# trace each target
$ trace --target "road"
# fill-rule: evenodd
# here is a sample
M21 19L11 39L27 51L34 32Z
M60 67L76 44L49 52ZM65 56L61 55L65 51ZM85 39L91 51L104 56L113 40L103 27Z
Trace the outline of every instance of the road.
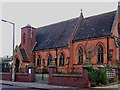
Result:
M3 84L5 85L0 84L0 90L35 90L37 89L33 89L22 87L10 85L5 84L7 85ZM40 89L39 88L39 90L40 90Z

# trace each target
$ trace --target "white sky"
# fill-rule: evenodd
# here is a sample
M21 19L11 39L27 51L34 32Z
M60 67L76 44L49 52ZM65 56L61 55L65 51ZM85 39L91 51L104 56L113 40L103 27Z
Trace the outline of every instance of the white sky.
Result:
M16 25L16 41L15 39L16 43L14 44L19 45L21 40L20 38L21 34L21 27L26 26L24 25L30 24L35 27L39 27L47 25L58 22L62 21L76 17L78 17L80 14L80 10L82 7L83 11L84 17L92 16L93 15L107 12L112 11L117 9L117 2L113 2L113 0L108 0L112 2L55 2L34 2L1 2L0 5L0 11L2 11L2 17L0 14L1 19L4 19L15 23ZM8 23L1 22L0 27L0 43L1 41L0 48L0 56L12 55L12 25L11 25ZM2 0L5 1L9 1L7 0ZM35 1L37 0L33 0ZM103 0L99 0L101 1Z

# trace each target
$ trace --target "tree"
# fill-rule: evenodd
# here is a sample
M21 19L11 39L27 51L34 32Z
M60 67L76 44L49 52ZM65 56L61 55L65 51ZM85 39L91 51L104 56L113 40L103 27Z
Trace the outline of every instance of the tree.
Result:
M84 52L86 56L86 59L90 59L89 60L94 56L96 51L97 51L97 47L95 46L92 50L92 46L88 45L88 41L86 41L84 47Z
M96 45L92 50L92 48L89 44L88 46L88 41L86 41L84 45L84 51L86 58L85 64L83 65L84 69L85 67L88 68L86 67L91 67L90 60L95 54L97 50L97 49Z

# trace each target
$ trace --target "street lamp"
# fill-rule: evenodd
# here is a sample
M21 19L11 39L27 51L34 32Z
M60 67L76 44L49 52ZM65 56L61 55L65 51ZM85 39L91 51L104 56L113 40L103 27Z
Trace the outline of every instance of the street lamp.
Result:
M14 59L14 49L15 37L15 23L5 20L2 19L1 21L9 23L13 25L13 57L11 58L13 58L12 71L12 81L15 81L15 72Z

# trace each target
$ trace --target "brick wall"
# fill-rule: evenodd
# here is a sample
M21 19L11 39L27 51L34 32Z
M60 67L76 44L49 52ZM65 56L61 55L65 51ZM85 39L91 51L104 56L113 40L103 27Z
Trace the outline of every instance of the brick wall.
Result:
M54 60L56 56L56 50L54 49L50 49L52 50L45 50L37 51L35 54L36 57L35 60L36 71L40 72L39 71L41 70L42 66L40 65L41 66L37 66L37 61L39 54L40 56L41 60L41 64L43 59L45 60L45 65L43 66L47 66L48 58L48 54L50 53L52 57L52 60ZM66 58L69 57L70 57L69 50L68 48L58 48L57 51L58 57L57 64L58 66L63 68L64 67L64 68L69 66L66 64ZM59 65L59 60L61 51L64 55L64 66L60 66Z
M16 73L15 76L15 81L24 82L34 82L35 80L35 76L34 69L32 67L31 71L32 69L31 74L25 73ZM1 73L0 76L0 80L5 80L12 81L12 73Z
M49 84L53 85L66 86L70 86L83 88L84 87L89 88L90 86L89 80L88 77L88 72L85 68L83 71L83 75L79 77L80 76L67 76L61 75L63 76L58 75L54 75L52 72L54 68L50 68L49 71Z
M11 81L12 79L12 75L9 73L1 73L0 76L0 80L6 80Z
M32 74L24 74L19 73L15 75L17 76L16 77L15 81L24 82L34 82L35 80L35 76Z

